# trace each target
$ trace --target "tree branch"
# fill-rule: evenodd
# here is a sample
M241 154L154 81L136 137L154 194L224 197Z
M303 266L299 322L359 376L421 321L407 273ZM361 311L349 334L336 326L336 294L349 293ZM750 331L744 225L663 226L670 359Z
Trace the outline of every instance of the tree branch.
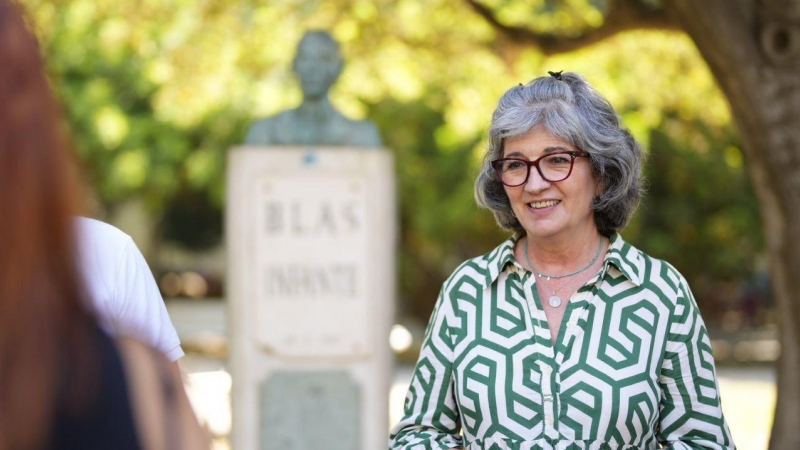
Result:
M465 0L477 14L481 16L499 32L511 41L520 44L527 44L536 46L546 55L551 55L573 51L589 46L623 31L634 29L680 30L680 26L661 9L654 8L636 0L622 0L610 1L608 14L600 27L586 30L576 36L569 36L552 33L539 33L524 27L506 25L501 23L490 8L476 0Z

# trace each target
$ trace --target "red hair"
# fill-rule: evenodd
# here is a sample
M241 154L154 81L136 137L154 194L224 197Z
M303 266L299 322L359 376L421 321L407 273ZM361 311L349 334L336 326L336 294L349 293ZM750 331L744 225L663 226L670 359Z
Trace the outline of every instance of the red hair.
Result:
M78 373L87 374L93 353L87 324L91 317L84 307L77 266L73 215L79 212L79 192L74 163L57 105L50 90L37 41L25 24L20 6L10 0L0 0L0 142L0 256L0 450L36 449L45 443L59 392L60 369L66 367L77 368Z

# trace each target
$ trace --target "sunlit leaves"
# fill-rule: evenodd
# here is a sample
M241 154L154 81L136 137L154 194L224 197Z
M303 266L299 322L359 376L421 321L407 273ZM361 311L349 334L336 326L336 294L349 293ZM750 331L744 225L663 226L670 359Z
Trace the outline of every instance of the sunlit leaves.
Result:
M724 148L724 160L728 166L732 169L741 169L743 164L743 157L742 150L730 145Z
M564 0L560 1L542 0L479 0L482 4L491 7L499 21L505 25L524 27L538 32L551 33L566 36L574 36L588 29L601 25L603 20L603 14L594 2L585 0Z
M125 55L125 49L130 39L131 28L129 23L121 18L113 18L104 22L101 26L99 32L99 36L100 46L106 57L115 62L120 62L117 60Z
M426 309L446 272L463 259L491 249L505 233L498 230L489 212L478 210L472 198L472 184L485 150L485 133L498 98L510 87L553 70L579 71L610 100L633 132L652 151L650 199L626 234L676 264L705 263L717 276L760 250L751 199L731 207L732 194L750 199L738 144L728 133L731 127L728 106L692 42L680 33L635 31L621 34L580 51L547 58L531 47L512 46L462 0L277 0L265 1L127 0L24 0L43 47L58 95L64 103L79 152L98 195L107 206L134 196L143 196L156 214L213 230L223 204L226 149L241 143L245 127L256 118L297 106L302 98L290 68L297 43L308 28L328 29L340 43L346 61L343 74L330 95L335 106L352 118L370 118L378 123L387 146L395 153L401 207L401 296L420 299ZM600 26L611 2L596 0L480 0L496 12L502 23L565 36ZM670 253L690 242L720 242L741 241L750 250L718 263L707 254L677 255ZM708 214L701 217L692 201L699 202ZM733 179L737 188L717 192Z
M661 123L651 131L651 152L646 169L649 191L635 220L626 230L624 235L656 256L670 261L692 280L703 277L709 280L733 280L745 278L756 271L755 262L763 248L763 238L759 223L758 208L743 165L737 140L730 126L711 127L699 117L686 121L677 114L667 111ZM703 302L710 295L701 285L696 290L699 301Z
M108 187L109 190L141 188L145 181L149 163L149 158L147 152L143 149L134 149L118 154L114 161L112 172L109 178Z
M218 153L210 149L202 149L192 153L186 160L186 169L188 182L195 188L201 188L209 184L221 162Z
M127 137L129 130L128 118L119 108L110 105L100 108L94 115L94 121L97 134L101 142L106 149L113 149L119 146L122 141Z
M90 0L76 0L60 11L64 18L64 22L69 24L70 31L77 34L84 34L91 30L97 18L98 10L98 2Z
M580 72L601 92L606 96L620 113L637 138L647 143L649 138L649 130L659 125L666 110L673 111L686 121L697 119L710 126L724 126L730 122L730 112L726 101L690 39L684 35L673 32L657 32L631 31L606 40L585 50L546 59L541 65L542 70L565 70Z

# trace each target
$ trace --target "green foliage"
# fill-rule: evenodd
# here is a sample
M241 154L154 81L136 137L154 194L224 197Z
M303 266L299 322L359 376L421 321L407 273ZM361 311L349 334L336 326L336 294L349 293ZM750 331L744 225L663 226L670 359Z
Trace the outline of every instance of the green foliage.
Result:
M752 277L756 271L755 262L765 249L758 214L758 206L745 171L738 140L731 126L716 128L698 120L686 121L668 112L659 127L652 130L650 156L646 169L649 191L636 217L624 234L628 239L654 256L664 259L674 265L691 281L706 279L721 281L735 281ZM701 302L707 293L696 293Z
M704 312L706 322L713 330L721 327L725 311L736 310L744 306L746 288L763 277L764 240L758 213L758 205L748 179L737 136L731 125L713 126L700 119L685 120L673 111L666 111L661 123L650 131L650 157L645 171L649 186L649 191L631 224L622 233L629 241L651 254L672 264L688 279L697 300Z
M603 21L603 2L584 0L564 0L560 1L548 0L487 0L482 3L492 8L497 17L503 24L512 26L523 27L542 33L551 33L572 36L579 34L584 30L600 26Z
M534 49L509 44L461 0L395 0L231 1L23 0L43 45L55 88L62 100L78 150L98 199L108 209L131 197L144 197L155 216L163 219L162 235L191 247L208 247L220 241L226 150L242 141L244 130L253 119L295 106L301 98L289 68L297 41L308 28L327 28L340 42L347 62L342 77L332 92L332 101L350 117L374 119L396 157L401 224L400 293L406 311L424 320L445 276L464 259L487 252L505 237L488 212L477 209L472 198L472 184L483 156L485 131L497 100L508 87L556 69L581 72L615 105L634 134L652 150L649 164L650 194L625 235L649 252L667 259L688 275L720 280L748 276L754 256L763 250L754 200L748 186L726 103L690 40L680 33L629 31L577 52L546 58ZM486 0L505 23L568 35L601 25L608 1Z

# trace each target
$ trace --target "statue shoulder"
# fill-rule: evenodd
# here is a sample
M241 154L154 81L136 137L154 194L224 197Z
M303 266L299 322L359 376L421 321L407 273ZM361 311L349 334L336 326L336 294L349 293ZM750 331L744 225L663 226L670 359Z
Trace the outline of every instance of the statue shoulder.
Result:
M278 143L277 138L278 133L285 129L287 124L291 123L292 119L293 110L287 110L271 116L261 118L254 121L249 127L247 131L244 143L247 145L273 145Z
M365 147L382 147L383 145L379 130L375 123L370 120L352 120L348 119L349 125L350 145Z

